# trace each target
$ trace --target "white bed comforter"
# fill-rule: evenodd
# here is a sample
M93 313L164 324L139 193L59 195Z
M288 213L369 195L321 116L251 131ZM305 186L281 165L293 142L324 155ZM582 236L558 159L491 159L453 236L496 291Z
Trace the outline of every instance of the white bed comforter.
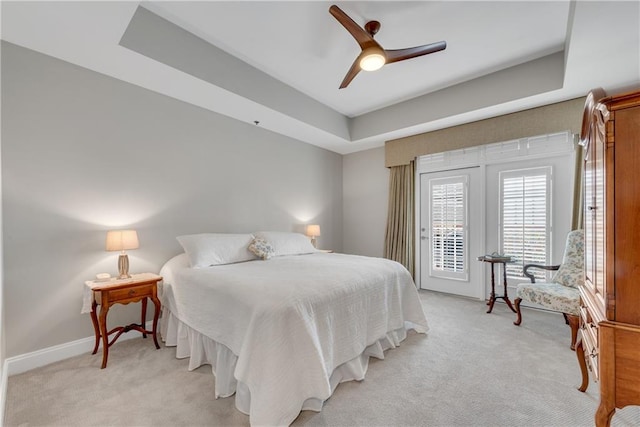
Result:
M326 400L333 393L329 378L336 367L361 355L363 350L397 329L413 329L418 332L426 332L428 327L413 280L405 268L398 263L385 259L339 254L314 253L307 255L277 257L266 261L256 261L198 269L184 268L172 272L171 297L166 303L174 316L191 328L229 348L238 357L234 377L248 386L251 395L250 420L252 425L289 425L297 416L308 398Z

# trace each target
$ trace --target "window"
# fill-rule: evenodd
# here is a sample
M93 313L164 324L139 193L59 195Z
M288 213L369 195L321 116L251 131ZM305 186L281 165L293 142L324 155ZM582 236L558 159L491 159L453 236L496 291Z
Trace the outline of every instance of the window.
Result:
M466 240L467 226L467 176L459 176L455 177L435 179L430 181L430 238L431 242L430 247L431 257L430 270L431 276L454 279L467 280Z
M537 168L500 172L500 238L501 252L506 255L511 256L516 262L507 264L507 276L514 278L524 278L523 267L527 264L534 264L547 265L550 258L551 226L550 216L551 208L550 203L551 175L551 167ZM544 270L536 269L530 271L538 278L544 280L547 274Z

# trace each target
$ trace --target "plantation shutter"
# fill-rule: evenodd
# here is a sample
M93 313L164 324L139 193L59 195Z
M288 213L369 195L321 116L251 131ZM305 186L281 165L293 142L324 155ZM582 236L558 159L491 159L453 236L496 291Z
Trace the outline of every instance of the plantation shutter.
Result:
M431 255L430 272L432 276L437 277L450 278L466 280L467 274L466 246L467 224L467 175L449 178L435 179L430 182L430 237L431 241L430 248Z
M519 171L510 171L501 174L501 252L516 261L507 265L507 276L512 277L523 277L523 266L527 264L534 264L547 265L549 257L550 233L550 168L545 167ZM537 278L544 279L546 275L545 271L537 269L532 271Z

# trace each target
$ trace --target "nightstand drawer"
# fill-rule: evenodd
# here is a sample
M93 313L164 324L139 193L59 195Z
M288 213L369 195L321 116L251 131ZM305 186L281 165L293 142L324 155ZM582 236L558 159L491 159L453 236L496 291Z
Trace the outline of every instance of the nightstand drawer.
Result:
M121 289L108 290L108 297L110 302L116 302L125 300L129 300L138 299L144 297L151 296L155 287L155 283L151 283L149 284Z

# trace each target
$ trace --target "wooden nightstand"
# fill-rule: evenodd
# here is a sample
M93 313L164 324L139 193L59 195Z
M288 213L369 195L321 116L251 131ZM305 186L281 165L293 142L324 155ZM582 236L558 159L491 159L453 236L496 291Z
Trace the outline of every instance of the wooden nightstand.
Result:
M131 278L126 279L112 280L104 282L94 281L85 282L86 286L90 288L93 295L91 309L91 316L95 333L95 346L92 354L96 354L101 340L103 345L103 351L102 370L107 364L109 347L114 344L120 335L131 330L136 330L142 333L145 339L148 334L152 334L156 349L160 348L157 338L157 325L160 312L161 304L157 296L157 283L162 280L161 276L150 273L133 274ZM127 304L142 301L141 323L117 327L107 332L107 315L110 307L115 304ZM155 307L152 330L145 330L147 298L151 299ZM101 305L99 318L96 312L97 305ZM109 343L109 336L116 333L115 337Z

